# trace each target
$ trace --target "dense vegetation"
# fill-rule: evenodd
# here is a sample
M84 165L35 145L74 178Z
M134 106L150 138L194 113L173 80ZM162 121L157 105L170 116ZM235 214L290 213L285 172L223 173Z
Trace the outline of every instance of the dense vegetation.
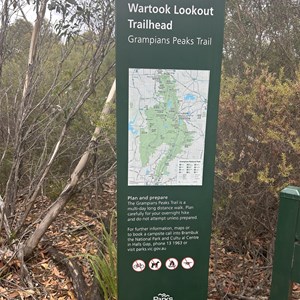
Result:
M265 241L259 245L272 256L272 246L275 233L279 191L288 185L299 185L299 174L298 159L300 151L299 103L299 78L300 46L299 42L300 18L300 6L298 1L253 1L233 0L227 2L227 12L225 34L222 87L220 101L217 166L216 171L216 213L218 217L219 226L233 238L232 244L240 251L257 251L253 244L258 239Z
M11 249L21 261L32 254L44 233L72 197L77 197L78 193L96 196L89 202L92 208L99 207L98 195L102 191L101 187L116 168L115 128L114 107L110 103L105 109L105 103L114 79L114 3L109 0L69 0L65 1L29 0L25 1L3 0L1 8L0 51L0 193L0 246L2 253ZM220 103L215 189L215 227L220 236L227 236L235 250L239 252L261 253L269 259L272 255L272 247L276 225L279 191L288 184L300 185L298 159L300 152L300 75L299 71L300 55L300 5L298 0L228 0L226 8L222 85ZM51 199L55 211L49 211L45 206L38 215L34 208L40 205L41 195ZM34 24L28 21L24 12L29 9L36 16ZM85 153L89 159L82 169L81 159ZM47 11L55 12L56 21L50 20ZM35 224L40 224L41 231L37 232ZM94 127L99 128L95 137Z

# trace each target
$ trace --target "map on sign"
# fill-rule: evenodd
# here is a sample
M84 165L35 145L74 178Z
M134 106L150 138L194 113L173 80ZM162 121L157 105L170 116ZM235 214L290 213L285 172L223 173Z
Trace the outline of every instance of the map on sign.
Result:
M137 69L133 68L129 70L129 87L128 160L128 186L142 186L173 185L179 186L186 185L202 185L205 136L209 82L210 73L206 70Z

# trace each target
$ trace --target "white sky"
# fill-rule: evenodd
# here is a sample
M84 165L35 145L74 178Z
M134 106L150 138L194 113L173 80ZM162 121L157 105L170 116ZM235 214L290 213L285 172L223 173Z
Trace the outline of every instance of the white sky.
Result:
M26 5L23 9L23 11L28 21L32 22L33 23L36 19L36 14L34 10L34 6L32 5ZM50 12L47 8L46 15L46 17L49 21L50 19L52 23L54 23L59 19L59 15L54 11ZM23 18L23 15L20 13L22 12L18 12L12 19Z

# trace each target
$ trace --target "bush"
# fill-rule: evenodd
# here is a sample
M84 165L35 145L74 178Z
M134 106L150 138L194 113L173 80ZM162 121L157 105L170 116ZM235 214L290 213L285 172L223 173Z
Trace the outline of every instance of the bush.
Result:
M235 77L223 77L220 105L215 187L217 219L224 233L228 233L235 238L237 248L245 250L255 243L257 238L265 240L266 248L270 246L275 231L278 203L278 192L287 185L300 185L300 174L298 165L300 150L300 119L299 104L300 84L299 75L296 81L285 81L282 75L277 76L264 70L258 75L248 66L242 80Z
M104 300L117 300L117 272L116 268L117 258L117 251L114 236L115 218L112 217L109 230L105 229L104 223L102 223L102 240L98 240L99 247L97 255L93 255L89 254L86 257L93 271L95 277L99 284L101 291L103 290Z

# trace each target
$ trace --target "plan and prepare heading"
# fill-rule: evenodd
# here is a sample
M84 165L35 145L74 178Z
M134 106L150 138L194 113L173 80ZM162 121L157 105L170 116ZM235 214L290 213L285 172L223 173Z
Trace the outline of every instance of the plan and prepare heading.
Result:
M130 13L141 14L153 14L170 15L201 16L214 16L214 7L207 8L197 7L193 5L189 7L180 7L176 5L171 6L167 4L161 6L145 5L141 5L137 3L128 3L128 9ZM128 19L128 24L130 29L143 29L166 30L173 30L173 19L168 22L155 22L150 19L145 19L137 21L134 19Z

